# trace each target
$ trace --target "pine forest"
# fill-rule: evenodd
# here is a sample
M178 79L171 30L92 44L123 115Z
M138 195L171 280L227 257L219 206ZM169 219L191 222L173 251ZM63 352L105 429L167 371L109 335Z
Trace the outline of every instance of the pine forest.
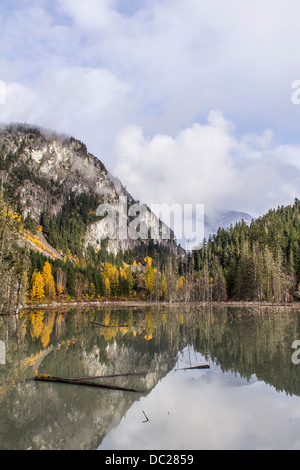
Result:
M270 210L267 214L248 225L242 221L227 229L219 229L217 234L204 241L198 250L179 255L170 248L154 242L142 243L134 249L113 255L107 251L104 242L101 249L84 248L82 241L87 224L93 217L97 202L88 197L73 198L56 217L43 213L39 224L29 217L25 219L10 204L2 191L0 202L0 302L2 312L18 310L24 304L34 305L45 302L92 301L98 300L125 299L178 302L251 301L286 302L297 301L300 294L300 202L296 198L293 205ZM63 256L59 259L54 256L47 256L41 248L37 233L43 233L45 238ZM28 240L36 244L35 249L29 247Z

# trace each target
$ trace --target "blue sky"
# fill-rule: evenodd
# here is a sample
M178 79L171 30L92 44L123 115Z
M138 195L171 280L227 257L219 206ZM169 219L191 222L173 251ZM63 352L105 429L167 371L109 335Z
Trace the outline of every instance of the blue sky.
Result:
M147 203L203 203L214 208L247 211L256 216L277 205L292 203L295 196L300 197L300 106L292 103L292 82L299 79L300 3L296 0L86 0L2 0L0 7L0 80L6 84L6 105L0 105L0 122L29 122L77 137L85 142L90 150L104 162L109 170L121 179L133 195Z

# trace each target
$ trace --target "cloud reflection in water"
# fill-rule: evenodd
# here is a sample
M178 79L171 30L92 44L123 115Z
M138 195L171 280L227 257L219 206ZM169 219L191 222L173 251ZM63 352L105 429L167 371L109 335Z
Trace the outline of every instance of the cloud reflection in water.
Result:
M272 386L258 381L254 375L249 382L230 372L223 373L218 365L212 365L210 370L182 371L172 372L162 379L151 393L134 404L122 420L118 427L109 431L98 450L140 450L144 449L159 450L241 449L300 449L299 427L300 423L300 398L276 391ZM203 356L193 353L196 364L202 364L207 362ZM144 424L143 409L150 421Z

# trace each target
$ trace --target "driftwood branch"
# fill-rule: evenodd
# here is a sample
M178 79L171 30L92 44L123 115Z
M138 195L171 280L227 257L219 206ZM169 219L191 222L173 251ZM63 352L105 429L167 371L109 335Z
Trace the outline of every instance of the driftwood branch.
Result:
M33 380L44 382L52 382L73 385L79 385L83 386L96 387L100 388L113 390L130 392L137 393L143 393L143 392L133 389L126 388L112 385L104 384L100 384L83 380L66 379L47 375L39 375Z
M149 422L149 419L143 409L142 412L144 415L146 419L146 420L142 422L145 423Z

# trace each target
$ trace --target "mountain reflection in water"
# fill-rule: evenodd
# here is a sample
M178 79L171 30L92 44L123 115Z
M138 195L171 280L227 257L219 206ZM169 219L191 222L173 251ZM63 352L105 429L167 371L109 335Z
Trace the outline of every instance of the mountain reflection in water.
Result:
M213 366L210 371L169 374L148 396L135 403L125 416L118 427L110 431L104 439L98 450L148 450L157 450L166 449L170 450L227 449L300 449L299 431L300 419L300 399L281 393L253 376L249 382L229 372L223 373L219 366ZM149 420L148 424L142 423L141 409L145 411ZM197 361L203 360L202 356L198 354Z
M0 339L6 346L6 363L0 366L0 449L158 449L189 449L300 448L297 432L300 424L300 366L292 364L292 341L300 339L299 310L284 308L248 308L183 305L134 308L70 310L66 312L40 311L23 313L17 318L0 318ZM145 371L144 375L105 379L100 382L140 390L142 394L50 383L37 383L31 379L38 373L66 378L133 373ZM210 363L210 370L173 371L186 367Z

